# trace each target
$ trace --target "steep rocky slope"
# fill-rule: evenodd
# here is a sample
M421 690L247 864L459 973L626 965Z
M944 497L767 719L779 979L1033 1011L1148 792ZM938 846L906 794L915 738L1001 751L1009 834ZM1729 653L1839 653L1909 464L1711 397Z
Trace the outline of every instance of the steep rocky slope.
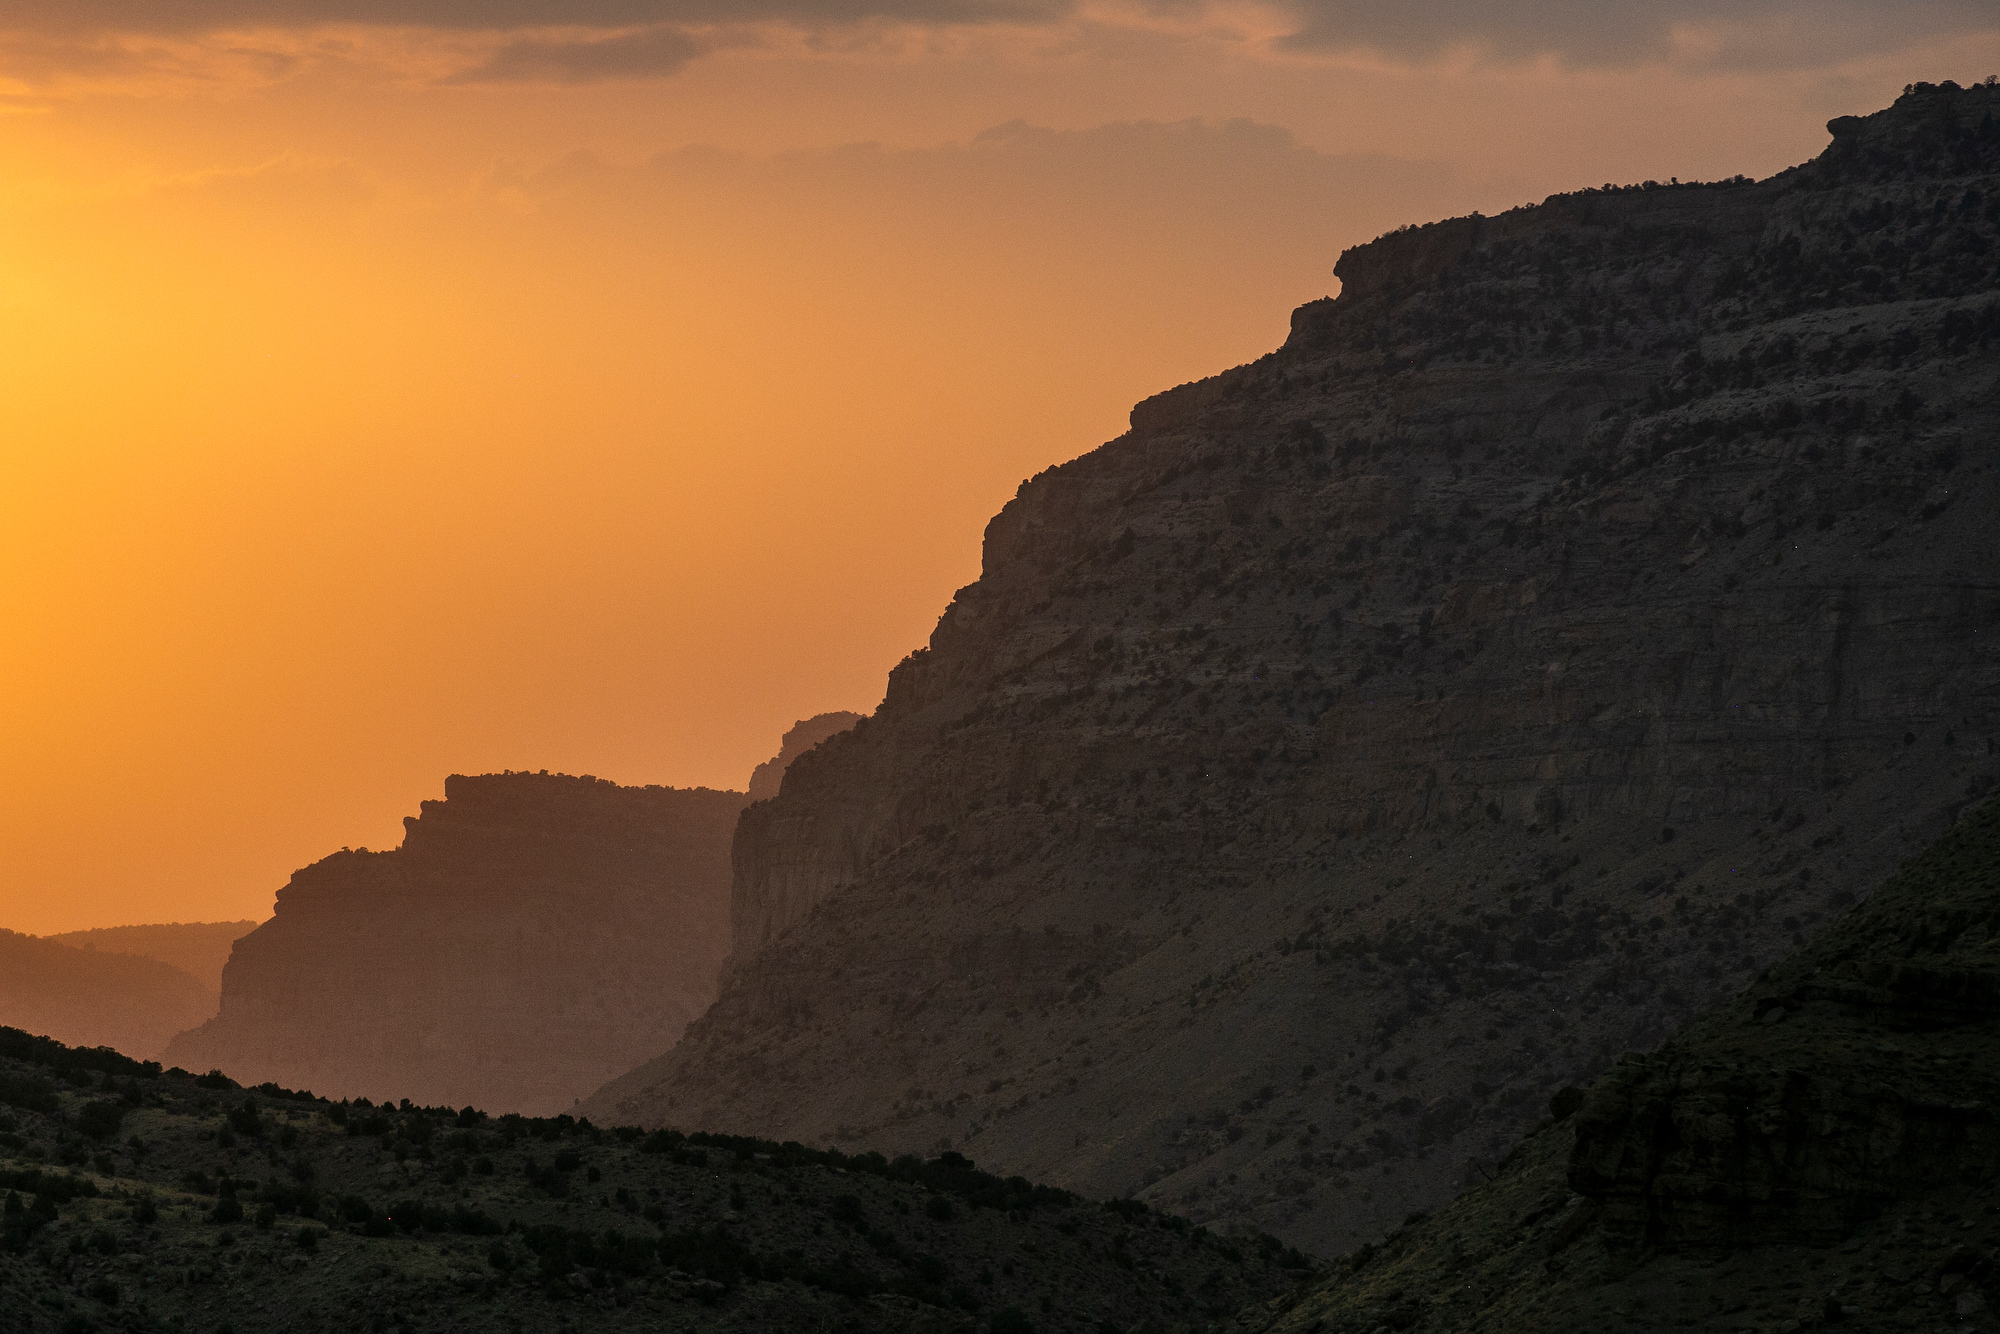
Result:
M477 1104L500 1111L557 1112L619 1070L670 1044L711 999L728 941L729 841L744 795L703 789L627 788L593 778L513 773L447 779L443 802L426 802L394 852L341 851L298 872L278 895L273 919L237 942L224 972L221 1013L174 1040L162 1058L171 1064L348 1096L406 1094L427 1103Z
M784 774L796 759L831 737L850 729L861 720L861 715L846 710L821 714L798 722L783 735L779 754L755 767L749 781L747 794L752 802L767 800L778 795Z
M2000 777L2000 94L1921 84L1880 114L1838 120L1820 158L1767 180L1583 191L1505 214L1402 230L1340 257L1341 296L1301 307L1285 347L1258 362L1144 401L1121 439L1031 480L987 528L983 572L891 679L877 714L797 761L777 798L746 810L735 847L736 960L717 1003L670 1054L613 1083L585 1104L594 1117L901 1149L961 1146L993 1165L1097 1193L1136 1192L1202 1219L1244 1219L1325 1253L1346 1249L1479 1179L1559 1088L1661 1038L1850 904Z
M80 1046L113 1046L147 1056L157 1054L176 1033L211 1016L215 1009L215 994L186 972L154 959L80 949L57 941L0 930L0 1022Z
M537 1120L445 1108L349 1104L138 1065L112 1052L79 1052L0 1029L0 1328L11 1334L73 1334L96 1329L284 1331L872 1331L938 1334L1100 1334L1107 1329L1185 1330L1269 1298L1310 1273L1305 1259L1265 1236L1218 1237L1125 1201L1106 1206L1020 1180L987 1176L957 1154L892 1162L743 1139L600 1130L567 1117Z
M1587 1092L1556 1099L1563 1122L1543 1124L1487 1183L1432 1218L1415 1220L1382 1248L1350 1255L1325 1282L1246 1326L1299 1333L1360 1334L1382 1327L1423 1331L1841 1327L1858 1330L1990 1328L2000 1296L2000 1211L1992 1196L2000 1146L2000 801L1988 801L1851 913L1654 1054L1628 1057Z
M235 941L258 927L254 919L228 922L149 924L90 929L52 935L46 938L76 948L139 956L167 963L191 975L219 996L222 971Z

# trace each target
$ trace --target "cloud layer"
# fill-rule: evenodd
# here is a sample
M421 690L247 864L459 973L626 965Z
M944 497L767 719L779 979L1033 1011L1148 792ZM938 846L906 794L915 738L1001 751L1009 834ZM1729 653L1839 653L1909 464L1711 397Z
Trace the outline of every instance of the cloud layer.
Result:
M2000 28L2000 12L1986 0L1839 0L1829 3L1798 0L1548 0L1436 0L1409 6L1385 5L1366 0L1292 0L1302 26L1283 44L1294 50L1368 49L1415 63L1466 47L1506 61L1551 56L1579 66L1615 67L1676 58L1697 63L1776 68L1810 67L1954 33Z
M1435 0L1401 7L1370 0L181 0L0 0L0 72L34 80L39 73L102 81L120 67L150 70L257 52L278 78L292 54L280 48L314 41L308 34L371 29L400 35L356 49L429 41L439 62L422 78L441 82L568 85L668 78L709 52L785 41L781 33L806 34L820 51L844 48L837 34L887 26L919 31L1006 26L1031 38L1073 42L1081 32L1139 34L1174 28L1182 39L1290 58L1359 55L1420 70L1440 62L1515 65L1542 60L1584 70L1660 65L1690 70L1796 71L1829 69L1846 61L2000 32L1995 0ZM141 50L165 44L170 56Z
M718 44L714 40L676 28L662 27L592 39L562 41L528 37L508 42L477 65L446 80L455 83L499 83L514 82L576 84L618 79L644 79L670 76Z
M27 32L110 32L184 34L239 29L358 25L505 32L539 28L611 30L650 26L776 21L813 25L883 19L940 24L1046 20L1070 12L1069 0L184 0L75 0L55 6L40 0L0 0L0 30Z

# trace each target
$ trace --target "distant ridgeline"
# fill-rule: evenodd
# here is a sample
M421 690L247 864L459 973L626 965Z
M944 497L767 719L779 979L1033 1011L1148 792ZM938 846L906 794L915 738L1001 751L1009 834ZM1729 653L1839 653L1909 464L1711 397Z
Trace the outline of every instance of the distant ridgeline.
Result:
M673 1330L1066 1331L1088 1334L1226 1317L1313 1274L1312 1261L1265 1235L1218 1236L1129 1199L1094 1204L1065 1191L983 1172L957 1153L890 1160L733 1136L600 1128L572 1117L489 1116L475 1109L329 1100L267 1084L248 1090L216 1072L202 1076L0 1028L0 1327L12 1334L54 1334L109 1327L322 1331L385 1328Z
M344 850L298 872L278 895L274 918L237 942L224 970L220 1015L172 1041L164 1059L348 1097L400 1089L427 1102L479 1105L524 1113L561 1113L608 1079L673 1046L686 1024L710 1004L729 945L731 843L738 813L754 795L705 789L637 788L543 772L448 777L443 802L426 801L395 851ZM779 754L756 769L752 789L775 791L788 765L858 719L853 713L829 713L799 722L785 734Z
M79 949L140 956L165 962L191 975L212 993L219 993L222 971L234 942L255 929L258 924L254 919L228 922L146 924L87 929L53 935L46 938Z
M591 1117L931 1153L947 1142L1003 1169L1097 1194L1135 1193L1204 1221L1247 1222L1327 1254L1370 1240L1484 1177L1558 1090L1660 1040L1850 906L2000 777L2000 89L1916 85L1887 111L1836 120L1820 157L1767 180L1593 191L1394 233L1340 256L1341 295L1300 307L1285 346L1253 363L1140 402L1125 436L1031 479L986 528L982 577L958 593L925 647L894 669L877 713L796 760L776 795L745 810L735 841L732 968L717 1002L672 1051L586 1101Z
M78 948L59 938L39 938L0 929L0 1022L86 1046L111 1045L146 1056L157 1054L175 1033L206 1020L216 1012L217 993L188 972L155 958L126 953Z

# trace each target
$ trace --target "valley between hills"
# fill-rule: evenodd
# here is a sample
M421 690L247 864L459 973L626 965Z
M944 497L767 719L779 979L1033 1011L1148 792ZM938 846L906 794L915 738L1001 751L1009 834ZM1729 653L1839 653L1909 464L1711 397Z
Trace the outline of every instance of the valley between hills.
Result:
M392 852L343 851L294 874L270 920L233 943L215 1016L177 1033L153 1063L10 1031L0 1045L0 1316L10 1330L684 1329L1289 1330L1981 1328L1995 1274L2000 881L2000 89L1921 84L1875 115L1835 119L1820 157L1768 179L1606 188L1398 231L1340 256L1341 295L1299 308L1282 349L1138 404L1124 436L1032 479L986 529L983 571L891 678L877 711L802 721L742 793L636 787L546 773L453 776Z

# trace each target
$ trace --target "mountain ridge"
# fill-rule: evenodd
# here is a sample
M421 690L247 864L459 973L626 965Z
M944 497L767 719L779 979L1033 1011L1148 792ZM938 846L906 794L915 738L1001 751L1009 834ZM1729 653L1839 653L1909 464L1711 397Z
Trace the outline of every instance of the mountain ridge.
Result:
M1584 192L1504 215L1397 232L1342 256L1342 296L1301 307L1278 353L1138 404L1125 437L1031 479L987 526L981 579L957 593L928 644L896 667L877 712L798 761L777 798L746 810L737 834L733 897L754 905L720 998L674 1049L586 1100L594 1116L899 1149L974 1144L981 1158L1092 1192L1139 1194L1205 1219L1248 1221L1324 1253L1349 1248L1479 1178L1554 1088L1588 1079L1622 1049L1650 1046L1859 896L2000 778L1993 343L2000 334L1994 89L1917 85L1891 109L1845 124L1820 158L1766 180Z

